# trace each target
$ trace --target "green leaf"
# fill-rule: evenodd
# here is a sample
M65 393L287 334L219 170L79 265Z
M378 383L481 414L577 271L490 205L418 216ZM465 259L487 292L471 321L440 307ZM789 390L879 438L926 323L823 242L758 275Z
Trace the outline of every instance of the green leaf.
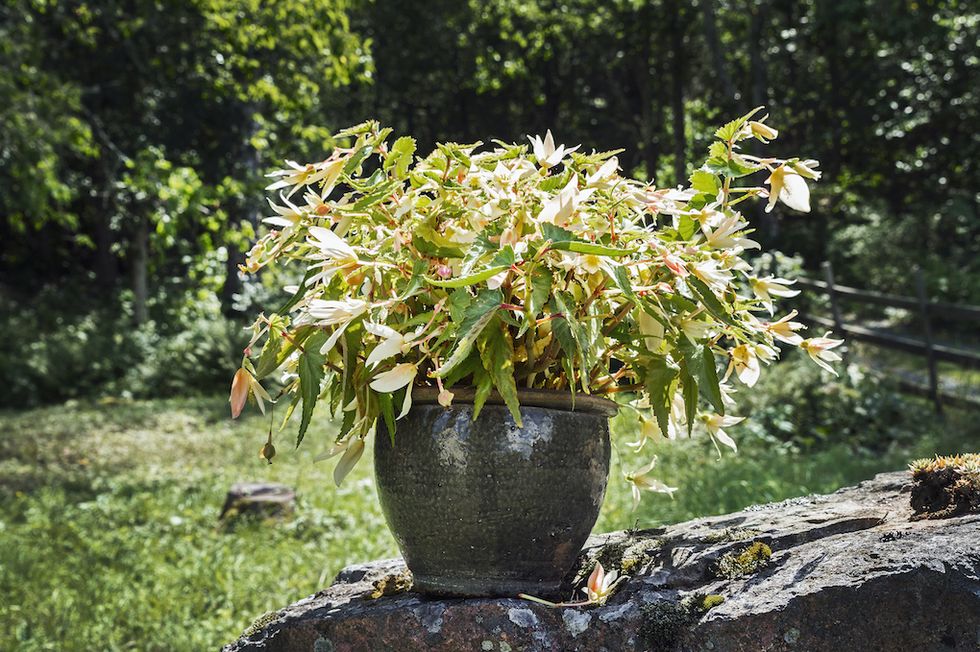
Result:
M502 293L498 290L485 289L481 291L466 309L465 314L459 329L462 336L458 341L455 350L443 364L436 375L444 378L455 367L466 359L482 331L493 318L503 299Z
M687 279L688 284L697 294L711 314L717 319L731 325L735 325L726 308L706 284L695 276L691 275Z
M358 199L350 208L350 210L357 211L362 211L381 202L390 196L395 189L400 185L398 181L394 180L380 185L367 194Z
M399 301L404 301L413 296L423 285L425 277L424 275L428 268L428 264L423 260L416 260L413 264L412 274L403 292L398 298Z
M753 116L764 108L763 105L755 108L746 114L724 125L715 131L715 137L723 141L733 140L738 135L742 128Z
M697 223L690 215L680 215L678 222L678 232L683 240L691 240L697 230Z
M425 277L425 281L431 285L443 288L458 288L473 285L482 282L499 273L510 269L510 265L497 265L483 270L483 271L465 276L442 280Z
M534 319L542 310L551 294L553 281L552 273L547 267L540 265L535 265L529 275L529 281L531 289L528 306L529 319Z
M683 355L685 367L693 378L696 379L700 394L706 398L718 414L724 415L725 408L720 389L719 379L717 373L715 357L709 345L701 343L693 343L685 336L681 336L678 340L678 347Z
M564 250L580 253L607 256L620 256L632 254L635 250L618 248L597 244L583 240L568 230L545 222L541 226L543 238L552 242L551 249Z
M296 447L300 445L310 424L312 415L320 393L320 386L325 374L324 370L325 356L320 353L320 349L327 340L327 334L322 331L317 331L306 340L303 353L300 355L298 363L299 391L302 403L301 421L296 442Z
M255 377L260 380L272 373L281 365L279 355L284 339L282 333L282 318L274 314L270 318L270 326L267 339L263 347L257 364L255 368Z
M474 373L476 387L474 399L473 421L477 418L490 394L492 390L493 385L491 376L479 365L478 368Z
M717 194L721 187L718 177L709 171L704 169L700 169L693 172L690 178L692 188L696 191L714 196Z
M680 377L682 393L685 409L685 414L687 425L687 435L692 436L694 421L696 417L698 400L698 382L695 377L691 374L686 364L682 364L680 368Z
M629 278L628 273L626 268L622 266L615 266L613 274L613 279L616 285L624 294L628 299L635 303L639 303L639 300L632 287Z
M513 342L506 326L499 319L495 319L489 325L480 339L478 346L483 365L506 404L518 427L522 426L516 383L514 376L514 353Z
M669 417L674 389L674 382L679 374L678 366L668 361L665 357L657 356L646 372L646 388L650 397L650 402L662 433L667 433L669 428Z
M392 447L395 443L395 438L396 426L394 410L392 400L392 395L389 393L376 393L380 403L381 411L390 440Z
M368 156L372 153L374 147L368 146L364 146L357 150L346 163L343 169L343 174L350 175L354 173Z
M394 167L395 169L395 176L400 179L405 176L413 158L416 148L416 143L415 139L407 136L398 139L394 142L384 163L384 169L389 170Z

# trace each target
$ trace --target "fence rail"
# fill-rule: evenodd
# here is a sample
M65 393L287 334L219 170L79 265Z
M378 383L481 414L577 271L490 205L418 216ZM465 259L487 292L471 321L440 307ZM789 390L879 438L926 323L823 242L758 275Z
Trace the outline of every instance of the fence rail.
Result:
M917 384L902 378L899 384L904 390L930 397L939 412L944 404L962 407L980 407L980 399L943 392L940 387L937 360L973 368L980 368L980 351L934 343L933 332L934 320L941 318L944 322L969 321L980 321L980 307L928 300L921 269L913 269L917 297L909 297L866 290L835 284L832 267L828 261L823 266L825 280L798 278L798 286L825 293L830 301L832 319L817 315L801 315L802 319L816 325L832 329L850 340L863 341L876 346L897 350L926 358L929 385ZM921 338L874 329L865 325L845 322L839 305L844 300L909 310L918 313L921 329Z

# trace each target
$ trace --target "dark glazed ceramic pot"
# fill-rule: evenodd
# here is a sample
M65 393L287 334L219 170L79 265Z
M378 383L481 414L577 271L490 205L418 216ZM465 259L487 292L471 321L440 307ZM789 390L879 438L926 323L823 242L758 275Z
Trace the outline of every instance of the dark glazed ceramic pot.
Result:
M381 419L375 442L375 469L380 502L390 528L414 577L414 589L426 593L454 596L514 596L522 592L545 597L554 595L591 531L599 512L607 482L610 452L608 420L616 411L614 402L578 394L573 408L570 393L530 390L520 393L523 427L519 428L499 398L491 398L474 422L471 391L459 390L451 408L438 406L433 392L416 388L412 410L398 422L393 444Z

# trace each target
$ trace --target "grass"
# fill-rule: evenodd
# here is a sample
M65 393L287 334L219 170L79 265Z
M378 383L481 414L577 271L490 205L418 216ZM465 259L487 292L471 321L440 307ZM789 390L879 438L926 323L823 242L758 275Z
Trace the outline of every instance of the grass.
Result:
M397 554L376 502L369 453L340 490L332 486L332 463L311 463L330 438L330 423L322 420L297 452L282 438L274 466L258 460L265 422L254 416L232 424L221 398L65 405L0 416L0 650L212 650L235 638L254 618L322 588L347 564ZM616 448L609 491L596 531L673 522L802 494L830 491L881 471L902 468L909 458L980 449L976 427L937 427L910 443L862 454L846 441L801 455L793 446L743 432L741 454L719 456L707 442L698 439L648 448L641 457L625 456L629 468L638 468L651 452L660 455L659 478L682 488L673 499L653 494L633 513L618 453L634 436L635 424L619 416L614 424ZM245 522L228 531L216 526L227 487L239 479L284 482L298 489L299 503L295 517L282 523Z

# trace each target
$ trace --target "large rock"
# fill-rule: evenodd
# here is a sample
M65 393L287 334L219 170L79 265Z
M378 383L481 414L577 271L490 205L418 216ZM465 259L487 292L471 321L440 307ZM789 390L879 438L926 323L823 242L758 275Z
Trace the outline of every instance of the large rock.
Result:
M240 640L224 648L229 652L263 651L450 650L498 651L537 650L715 650L720 651L979 650L980 642L980 515L970 514L942 520L910 520L907 474L894 472L826 496L813 496L753 507L737 513L695 520L661 529L592 537L582 556L578 576L590 570L596 558L633 576L603 606L591 608L551 608L519 599L428 599L404 590L405 567L398 559L345 568L331 587L257 621ZM568 596L574 592L570 576Z

